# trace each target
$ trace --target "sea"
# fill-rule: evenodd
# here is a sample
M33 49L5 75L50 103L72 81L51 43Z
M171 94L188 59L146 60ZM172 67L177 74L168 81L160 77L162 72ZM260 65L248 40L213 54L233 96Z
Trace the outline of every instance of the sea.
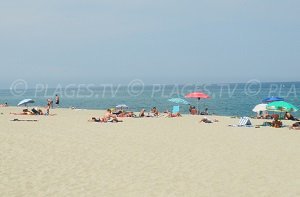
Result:
M300 82L281 82L263 83L257 80L253 80L246 83L231 83L209 84L177 84L169 85L161 84L145 85L140 81L136 81L127 85L116 85L104 84L100 85L90 84L72 84L65 86L60 85L50 88L43 84L38 84L35 88L19 87L10 87L10 89L0 89L0 103L7 103L11 106L16 106L23 99L33 99L35 103L29 105L34 106L45 106L49 98L54 100L56 93L60 98L60 108L97 109L103 109L112 108L120 104L124 104L128 106L130 111L139 111L144 108L147 112L153 107L157 108L162 112L168 110L170 111L174 105L179 105L168 101L171 98L182 98L188 101L192 106L198 106L201 112L207 107L210 114L230 116L256 116L252 109L264 99L268 97L275 96L284 98L287 102L291 103L297 107L300 107ZM185 98L185 95L196 91L200 91L209 95L211 98L201 100ZM188 113L189 105L179 104L181 113ZM297 117L300 117L300 111L292 113Z

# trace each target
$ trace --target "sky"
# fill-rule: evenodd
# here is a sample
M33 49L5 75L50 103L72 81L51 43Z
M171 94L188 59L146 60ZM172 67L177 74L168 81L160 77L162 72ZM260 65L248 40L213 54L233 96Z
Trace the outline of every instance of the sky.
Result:
M243 82L253 79L264 81L299 81L300 65L300 0L188 0L182 1L174 0L28 0L1 1L0 12L0 88L9 87L12 82L19 79L25 80L31 85L38 83L44 83L54 87L58 84L66 85L70 83L118 84L127 83L135 79L141 79L145 84L163 83L167 84L200 83Z

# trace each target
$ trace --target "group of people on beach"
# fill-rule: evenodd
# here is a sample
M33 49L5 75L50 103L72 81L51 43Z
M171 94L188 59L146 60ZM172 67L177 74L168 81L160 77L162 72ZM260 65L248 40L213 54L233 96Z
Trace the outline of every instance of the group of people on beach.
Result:
M164 114L161 114L157 108L158 107L154 107L148 112L146 112L146 110L144 108L140 111L138 115L137 115L133 112L123 110L107 109L103 117L95 118L97 117L93 117L88 121L91 122L122 122L119 118L131 117L136 118L155 117L181 117L182 115L178 112L174 113L170 112L167 110L162 113ZM205 117L203 120L202 118L200 122L210 123L214 122L218 122L219 121L215 119L211 120ZM208 115L208 110L206 107L205 111L206 112L201 114L203 115ZM191 114L193 115L197 115L193 113L193 111L194 107L191 108Z
M54 107L53 102L54 101L50 98L47 99L46 111L46 115L49 115L50 113L50 109L53 109ZM55 98L55 103L56 107L59 107L60 102L60 98L56 93Z
M274 114L272 115L268 114L268 112L266 111L262 112L264 111L260 111L257 115L256 118L259 119L273 119ZM290 112L285 112L284 117L285 120L293 120L298 121L298 119L293 116Z
M35 107L30 110L28 109L27 108L22 110L22 112L18 113L12 113L12 112L9 114L16 115L47 115L52 116L57 114L50 114L50 109L48 104L46 107L46 112L43 112L43 110L39 108L37 108Z
M117 110L107 109L103 117L98 118L94 117L91 118L90 122L105 122L103 123L110 122L121 122L123 121L118 118L131 117L135 118L140 117L140 118L147 117L158 117L160 114L156 107L154 107L150 110L152 111L146 115L146 113L145 109L142 109L139 114L138 116L133 113L135 112L129 112L122 110Z
M208 115L208 108L205 108L205 110L201 112L197 110L195 106L190 105L189 110L189 111L191 115Z
M49 108L54 108L53 100L50 98L48 98L47 101L47 106L51 107ZM60 98L56 93L55 98L55 103L56 107L59 107L60 102Z
M88 121L93 122L121 122L123 121L118 118L131 117L137 118L152 117L181 117L181 115L179 112L174 114L168 111L165 111L162 116L157 108L155 107L154 107L148 112L143 108L140 112L138 116L136 115L132 112L127 112L122 110L116 111L111 110L113 109L107 109L103 117L97 118L93 117ZM276 128L280 128L284 125L283 124L278 114L274 114L271 116L272 120L268 125L265 126L270 126ZM209 118L205 116L198 122L201 123L212 123L219 122L219 120L215 119ZM199 114L200 115L208 115L208 110L207 108L201 113L194 112L195 108L193 107L194 106L190 107L190 114L193 115ZM298 119L294 117L288 112L286 112L284 118L286 120L298 120ZM290 129L300 130L300 122L297 122L290 126Z
M46 111L47 112L43 112L43 110L39 108L35 108L37 107L30 109L32 110L28 110L28 108L22 110L22 112L18 113L11 113L9 114L18 115L56 115L54 114L50 114L50 109L51 109L55 108L53 106L53 100L49 98L48 100L47 98L47 103L45 107ZM56 95L55 100L56 107L58 107L60 102L60 99L58 95ZM6 105L7 107L7 102Z
M295 121L299 121L299 119L295 118L291 113L287 112L286 111L283 118L279 118L281 117L277 114L273 114L268 116L269 117L263 118L259 118L262 119L272 119L272 121L270 122L265 122L261 125L257 125L256 128L259 128L261 126L270 126L276 128L280 128L284 127L282 120L288 120ZM294 123L288 128L296 130L300 130L300 122L295 122L297 123Z
M104 122L102 123L111 122L121 122L123 121L118 119L116 114L113 114L111 109L107 109L103 117L98 118L92 117L92 119L88 121L93 122Z
M88 121L93 122L100 122L104 123L109 122L124 122L119 118L131 117L135 118L154 117L180 117L182 116L179 112L173 113L166 110L161 114L157 108L158 107L153 107L148 113L144 108L140 111L138 115L133 112L123 110L107 109L104 115L98 118L94 117ZM56 115L54 114L50 114L50 111L53 107L53 99L47 99L46 112L39 108L32 108L31 110L25 109L19 113L9 113L15 115ZM272 122L264 122L269 124L266 126L271 126L275 128L282 128L283 124L278 114L270 115L265 113L256 118L263 119L272 119ZM208 107L203 112L199 113L195 106L190 106L189 111L191 115L208 115ZM285 112L283 119L286 120L299 121L299 119L295 118L291 113ZM211 119L205 116L198 122L203 123L209 123L220 122L216 119ZM289 127L291 129L300 130L300 122L296 122ZM60 99L57 94L55 98L55 104L57 108L60 103ZM6 103L4 104L0 104L0 107L6 107L9 105Z
M32 109L31 111L27 109L23 109L22 112L18 113L11 113L9 114L18 115L46 115L41 109L37 108L32 108Z

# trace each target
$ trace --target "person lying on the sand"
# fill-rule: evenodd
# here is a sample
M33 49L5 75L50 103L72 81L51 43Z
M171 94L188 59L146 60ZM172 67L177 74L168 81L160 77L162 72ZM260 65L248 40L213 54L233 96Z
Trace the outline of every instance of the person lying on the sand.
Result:
M94 117L92 117L92 119L87 121L92 122L104 122L103 119L104 118L98 118L98 119Z
M37 108L33 108L31 111L35 114L33 115L45 115L43 111L42 110Z
M46 115L53 116L57 114L49 114L45 113L47 114L43 113L44 112L40 109L37 109L33 108L32 111L30 111L27 109L23 109L23 112L19 113L12 113L12 112L9 114L16 115Z
M12 112L9 114L18 115L35 115L35 114L27 109L23 109L23 112L19 113L12 113Z
M300 130L300 122L295 122L297 123L291 124L293 125L289 127L289 129L298 130Z
M115 118L112 118L108 119L104 117L100 118L91 117L93 118L92 119L87 121L90 122L99 122L103 123L112 122L124 122L121 120L119 120Z
M219 122L219 120L215 119L211 120L206 117L202 118L199 122L200 124L201 122L208 123Z
M135 117L136 115L132 112L121 112L121 113L116 116L118 117Z
M174 114L170 112L169 111L167 117L182 117L182 115L178 112Z

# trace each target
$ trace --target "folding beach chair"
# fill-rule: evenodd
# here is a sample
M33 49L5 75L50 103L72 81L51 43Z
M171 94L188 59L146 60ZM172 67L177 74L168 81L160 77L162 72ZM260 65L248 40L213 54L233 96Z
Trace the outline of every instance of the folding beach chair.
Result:
M228 126L239 127L252 127L252 124L249 117L241 117L238 125L230 125Z

